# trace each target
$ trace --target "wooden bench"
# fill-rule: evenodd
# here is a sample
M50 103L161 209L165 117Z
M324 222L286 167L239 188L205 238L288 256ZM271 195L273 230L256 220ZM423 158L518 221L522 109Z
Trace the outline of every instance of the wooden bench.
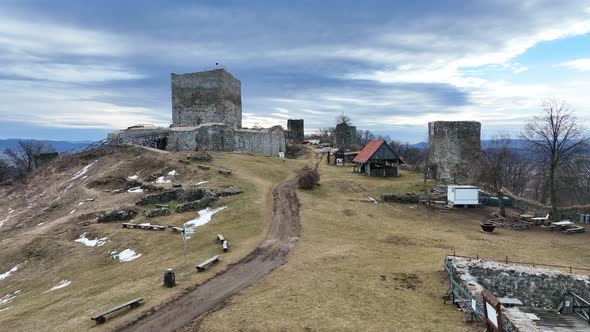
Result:
M113 307L99 314L95 315L91 317L91 320L93 320L98 324L102 324L106 321L106 317L105 316L109 314L117 311L129 306L132 309L139 307L141 303L140 302L144 299L140 297L132 300L128 302L115 307Z
M184 232L184 228L180 227L173 226L169 226L169 228L173 229L172 230L182 234Z
M224 240L222 244L223 251L226 252L227 252L229 248L228 247L228 241L226 240Z
M224 239L225 240L222 234L217 234L217 238L220 243L223 243Z
M196 266L196 268L198 272L202 272L209 268L211 266L219 262L219 256L217 255L208 259L200 264Z
M138 229L149 230L165 230L166 228L166 226L155 225L151 224L147 225L138 224L128 223L123 223L121 224L122 228Z
M581 226L571 226L561 232L568 234L579 233L583 233L585 232L585 228Z

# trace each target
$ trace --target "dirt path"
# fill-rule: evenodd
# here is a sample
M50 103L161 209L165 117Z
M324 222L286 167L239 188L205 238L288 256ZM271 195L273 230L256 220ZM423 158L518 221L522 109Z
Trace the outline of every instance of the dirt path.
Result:
M117 329L119 331L174 331L181 328L203 314L222 305L229 298L243 289L251 285L265 275L286 262L286 256L298 239L300 229L299 218L299 203L296 191L297 181L293 179L278 185L273 192L273 211L271 227L266 237L253 252L238 262L230 266L224 271L180 297L158 308L151 314L141 317L125 326Z

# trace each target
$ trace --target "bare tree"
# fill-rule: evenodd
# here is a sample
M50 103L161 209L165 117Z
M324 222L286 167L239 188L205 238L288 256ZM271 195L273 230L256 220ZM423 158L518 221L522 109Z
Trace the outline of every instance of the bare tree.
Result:
M6 161L6 160L0 158L0 182L2 182L8 180L11 176L11 170L9 165Z
M480 182L485 183L497 195L499 202L499 211L501 216L506 217L504 201L504 195L503 190L510 178L511 166L513 158L516 157L511 148L511 142L510 135L506 133L501 133L497 136L492 138L490 145L482 151L480 160L481 166L479 174Z
M558 211L558 200L557 193L559 188L556 179L558 173L563 166L574 158L587 147L589 143L588 139L584 134L584 127L577 120L566 101L555 99L548 99L543 101L542 105L543 109L541 115L534 117L526 126L522 134L522 136L528 143L531 148L538 153L547 166L550 190L550 201L552 213L552 218L556 221L560 219Z
M369 141L375 139L375 135L369 130L362 130L362 129L357 131L357 142L361 147L366 145L368 142Z
M336 116L336 124L344 124L350 126L352 123L351 117L344 113L340 113L340 114Z
M17 147L13 149L6 149L5 153L14 165L18 177L23 177L30 173L34 170L35 166L35 156L40 154L49 150L43 143L35 141L19 141Z

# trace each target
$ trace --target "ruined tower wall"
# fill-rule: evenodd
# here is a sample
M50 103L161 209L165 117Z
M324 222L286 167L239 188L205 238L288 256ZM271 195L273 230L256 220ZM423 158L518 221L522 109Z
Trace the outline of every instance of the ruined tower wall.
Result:
M242 118L241 82L223 69L185 74L171 74L172 102L172 109L173 127L194 127L208 123L222 123L234 128L241 128Z
M304 134L304 120L302 119L288 119L287 124L287 137L292 140L296 143L303 143L305 139Z
M246 151L265 155L278 156L286 151L286 143L284 129L280 126L275 126L268 129L240 129L235 131L235 146L234 144L235 151Z
M342 123L336 125L334 132L334 143L335 147L348 147L352 146L356 144L357 134L356 126L350 126L346 124Z
M477 162L480 155L481 147L481 123L473 121L437 121L428 123L429 135L429 162L432 166L433 172L432 176L437 179L456 182L460 182L465 179L470 168Z

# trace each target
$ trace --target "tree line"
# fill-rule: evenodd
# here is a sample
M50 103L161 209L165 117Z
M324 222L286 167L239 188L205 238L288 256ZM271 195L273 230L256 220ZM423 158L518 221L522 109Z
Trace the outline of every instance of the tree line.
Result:
M466 165L456 170L462 172L467 182L477 184L498 196L501 214L505 215L503 196L509 194L528 198L550 206L553 218L559 218L558 208L559 204L580 205L590 204L590 141L586 133L587 128L576 117L574 112L565 100L550 98L542 101L540 112L529 120L517 137L526 143L525 154L522 148L515 146L515 140L508 132L502 131L493 136L481 150L478 165ZM414 146L394 140L386 135L379 135L367 130L358 130L355 149L360 149L370 140L381 139L386 141L408 166L427 175L429 171L428 147ZM333 142L334 127L321 129L312 137L327 142ZM336 117L336 124L343 123L351 125L351 118L343 113Z

